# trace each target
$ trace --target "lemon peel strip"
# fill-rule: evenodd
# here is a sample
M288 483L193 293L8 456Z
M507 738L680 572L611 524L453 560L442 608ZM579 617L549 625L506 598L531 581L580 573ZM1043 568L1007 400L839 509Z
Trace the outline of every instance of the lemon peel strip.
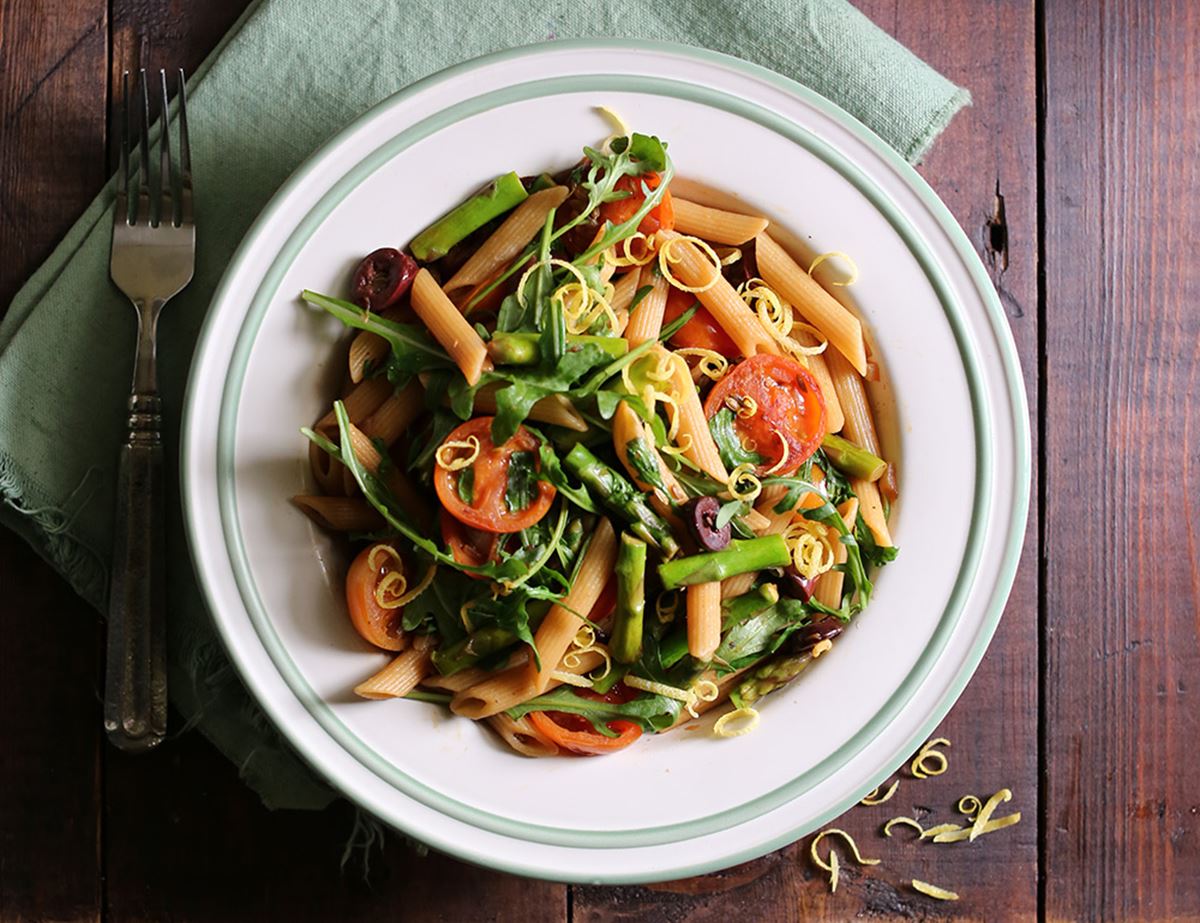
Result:
M838 875L838 860L831 844L829 862L822 861L818 851L818 845L826 836L840 836L847 844L856 862L860 865L879 865L881 860L877 859L867 859L862 856L854 839L848 833L838 828L829 828L817 834L810 846L810 855L813 862L816 866L830 873L831 892L836 890Z
M435 460L439 466L449 471L456 471L464 469L472 465L480 454L481 446L478 437L471 435L464 440L454 440L443 443L435 452ZM449 454L458 450L467 450L469 454L459 457L454 457Z
M943 774L948 768L948 758L936 748L940 746L951 747L950 741L945 738L935 738L926 742L910 764L910 771L915 778L922 779ZM937 764L933 766L928 765L929 761L933 761Z
M818 266L827 261L834 258L841 259L850 265L850 277L843 281L829 281L830 286L845 287L855 284L859 276L858 268L852 257L842 251L829 251L816 256L807 271L811 277Z
M713 381L719 381L728 371L729 363L726 357L713 350L700 347L688 347L675 350L675 355L683 357L691 356L698 358L697 368L707 377Z
M673 286L685 292L698 293L711 289L721 278L721 259L709 244L698 238L690 236L681 236L668 239L660 248L658 252L660 270L664 278ZM677 245L685 242L692 243L710 259L714 269L713 275L709 282L701 286L689 286L684 284L671 272L670 263L679 261L681 257L671 257L671 250Z
M893 797L899 786L900 780L896 779L886 792L881 797L879 794L881 786L876 787L873 791L867 794L859 803L865 806L873 806L885 803Z
M375 601L381 608L390 609L400 608L403 604L400 600L403 596L407 587L407 582L401 571L388 571L376 584L373 593Z
M915 829L918 833L918 839L923 839L926 832L919 822L912 818L905 816L899 816L891 819L883 825L883 832L886 837L891 838L891 828L898 825L909 826Z
M925 895L939 900L952 901L958 901L960 896L956 893L917 879L912 879L911 883L914 890Z
M727 739L743 736L752 732L757 726L761 717L756 709L745 707L728 712L717 719L713 726L713 734L718 737ZM729 725L735 725L732 729Z
M398 608L408 604L422 594L430 585L436 573L437 568L436 565L430 565L425 574L415 587L410 589L401 596L396 602L396 607Z

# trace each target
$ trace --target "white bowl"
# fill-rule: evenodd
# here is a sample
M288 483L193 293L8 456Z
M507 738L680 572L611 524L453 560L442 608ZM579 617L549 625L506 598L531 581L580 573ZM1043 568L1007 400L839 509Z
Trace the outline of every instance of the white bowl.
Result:
M677 45L565 41L489 56L426 79L371 109L314 155L280 190L242 243L214 299L191 375L182 459L188 529L196 568L221 635L250 690L300 753L348 797L417 839L471 861L530 876L589 882L640 882L692 875L741 862L798 838L853 805L919 746L961 692L987 647L1011 584L1024 528L1030 472L1028 426L1017 356L991 284L956 221L916 173L869 131L823 98L786 79L738 60ZM868 325L895 399L892 457L901 457L902 500L893 523L901 556L878 578L874 600L827 656L799 680L762 702L760 729L742 738L718 741L701 728L645 739L621 754L600 759L529 760L513 755L479 726L426 703L358 701L349 690L387 660L361 644L344 615L341 556L286 500L309 487L306 444L297 431L326 411L340 375L340 325L298 303L301 288L344 292L348 273L362 255L382 245L398 245L488 179L512 168L525 175L570 164L609 130L593 108L610 106L634 128L666 139L680 175L733 193L813 252L840 250L854 255L861 277L849 292Z

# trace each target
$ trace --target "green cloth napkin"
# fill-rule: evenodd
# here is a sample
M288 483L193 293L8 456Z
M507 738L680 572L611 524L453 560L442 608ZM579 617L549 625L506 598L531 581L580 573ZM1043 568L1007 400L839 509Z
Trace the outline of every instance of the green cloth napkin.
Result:
M365 0L262 0L250 8L189 84L199 249L193 283L167 307L160 323L160 367L168 463L175 468L185 379L192 350L213 290L239 241L264 204L301 160L360 112L420 77L487 52L543 40L585 37L633 37L678 41L722 51L766 66L816 89L860 119L910 161L916 161L970 96L917 59L843 0L681 0L667 5L618 0L569 3L558 0L409 0L403 4ZM105 604L116 461L131 376L134 312L108 280L111 183L17 296L0 326L0 487L3 522L23 535L98 610ZM318 808L335 796L293 755L245 692L217 640L188 559L176 485L168 491L170 697L179 712L240 767L244 780L272 807Z

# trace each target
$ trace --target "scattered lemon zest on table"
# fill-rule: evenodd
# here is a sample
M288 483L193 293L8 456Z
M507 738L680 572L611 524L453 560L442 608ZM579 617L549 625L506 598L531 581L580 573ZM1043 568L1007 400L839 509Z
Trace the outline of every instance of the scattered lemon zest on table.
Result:
M867 806L873 806L885 803L893 797L899 786L900 780L897 778L885 793L881 797L879 793L882 786L878 786L861 800L860 804Z
M923 839L926 832L918 821L913 818L905 816L899 816L891 819L884 824L883 828L883 832L886 837L892 838L891 827L898 825L910 826L918 831L918 839Z
M945 754L936 749L938 746L951 747L950 741L945 738L935 738L926 742L910 764L910 771L914 778L922 779L943 774L948 768L948 760ZM934 761L936 765L928 765L929 761Z
M958 802L957 807L958 811L968 818L973 820L978 814L982 807L982 803L978 797L972 794L968 794L961 797Z
M951 901L958 901L960 896L956 893L917 879L912 879L911 883L914 890L933 898L940 900Z
M822 860L818 851L818 845L826 836L840 836L847 844L856 862L860 865L880 865L881 859L868 859L863 857L853 837L845 831L838 828L829 828L817 834L810 845L810 855L814 864L821 869L830 873L830 880L831 892L836 891L838 861L836 853L831 845L829 862Z

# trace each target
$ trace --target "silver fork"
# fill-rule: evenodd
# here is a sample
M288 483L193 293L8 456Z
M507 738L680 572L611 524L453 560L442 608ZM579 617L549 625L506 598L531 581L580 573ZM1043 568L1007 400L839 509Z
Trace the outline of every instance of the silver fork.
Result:
M156 366L156 328L162 306L192 280L196 237L192 208L192 183L183 70L178 71L178 163L172 160L167 118L168 100L166 71L160 71L162 129L159 144L159 170L152 175L149 136L150 113L148 80L143 69L138 80L136 102L130 95L130 73L123 73L120 113L121 145L110 260L111 281L134 303L138 329L127 436L120 453L108 615L104 723L109 740L124 751L143 752L156 746L165 736L167 716L165 629L163 449ZM132 170L131 146L140 149L136 183ZM130 113L140 108L140 119Z

